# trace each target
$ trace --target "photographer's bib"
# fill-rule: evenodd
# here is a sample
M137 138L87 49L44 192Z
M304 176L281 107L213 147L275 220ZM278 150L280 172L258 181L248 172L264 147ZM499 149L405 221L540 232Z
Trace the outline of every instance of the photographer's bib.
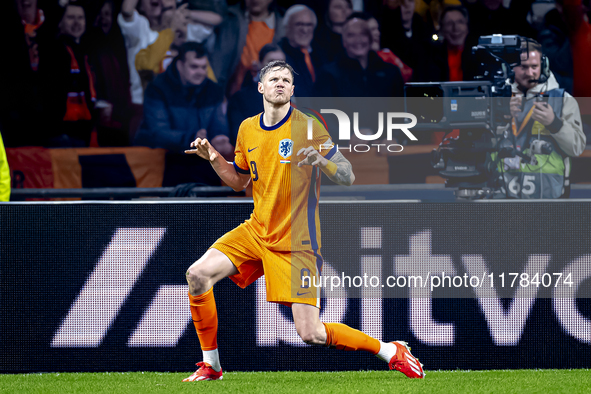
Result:
M497 170L499 174L499 179L502 193L508 198L533 199L553 199L558 198L564 193L565 179L565 174L570 172L570 160L567 158L563 159L555 150L550 155L538 154L534 155L537 164L532 164L524 163L520 157L504 159L498 162ZM492 153L492 159L496 160L496 153ZM524 151L528 155L528 150Z
M570 159L564 155L551 136L551 132L543 125L537 121L533 121L532 125L527 127L522 131L523 126L511 136L516 149L524 154L533 157L529 163L524 159L518 156L499 160L496 152L491 155L491 159L497 163L497 171L499 175L500 188L506 198L535 199L554 199L562 196L569 182L568 177L570 173ZM564 89L555 89L548 92L548 102L557 117L561 117L563 103ZM553 150L550 154L534 153L530 150L533 139L544 141L551 145ZM532 123L530 119L534 101L530 99L525 104L523 112L517 118L518 123Z

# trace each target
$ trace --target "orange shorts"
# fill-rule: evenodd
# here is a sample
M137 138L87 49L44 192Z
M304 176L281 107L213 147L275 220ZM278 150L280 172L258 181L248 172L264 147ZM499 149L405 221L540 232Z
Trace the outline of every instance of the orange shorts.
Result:
M320 287L316 287L313 283L320 284L320 273L322 262L322 258L319 251L308 250L291 252L269 250L262 244L257 236L251 232L247 224L243 223L218 239L211 247L225 254L240 272L229 278L243 289L265 274L267 301L278 303L289 306L294 303L308 304L320 308Z

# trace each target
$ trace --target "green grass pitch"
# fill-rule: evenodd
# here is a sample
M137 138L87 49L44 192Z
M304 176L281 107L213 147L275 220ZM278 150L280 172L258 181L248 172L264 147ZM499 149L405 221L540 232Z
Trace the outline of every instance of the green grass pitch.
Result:
M222 381L184 383L180 381L191 373L168 373L146 372L122 373L56 373L34 374L10 374L0 375L0 393L7 393L186 393L287 393L291 394L302 393L461 393L576 393L591 392L591 370L585 369L576 370L504 370L482 371L428 371L425 380L408 379L399 372L389 371L311 372L226 372Z

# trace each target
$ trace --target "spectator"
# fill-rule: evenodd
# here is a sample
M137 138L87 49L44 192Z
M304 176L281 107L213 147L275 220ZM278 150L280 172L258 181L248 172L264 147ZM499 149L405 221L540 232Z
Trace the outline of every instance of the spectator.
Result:
M344 25L351 14L353 10L352 2L347 0L346 1L338 0L329 0L327 9L326 20L326 25L334 32L341 35L343 30Z
M0 134L0 201L9 201L10 199L11 184L10 169L7 161L6 154L3 142L1 132Z
M367 21L354 17L347 21L343 27L343 45L345 53L332 62L324 66L319 73L315 87L315 95L321 97L403 97L403 80L399 70L396 66L383 61L375 52L371 51L372 36Z
M331 62L344 52L342 37L341 36L344 24L353 11L351 0L328 0L327 5L327 9L325 13L325 22L317 31L315 40L327 58L327 60Z
M251 73L251 77L256 75L258 54L264 45L270 43L278 43L285 35L284 27L282 21L282 16L273 5L274 0L245 0L246 11L241 14L239 22L240 30L238 40L238 47L242 48L240 57L240 61L234 71L227 89L228 97L230 97L241 88L247 73Z
M377 53L383 61L394 65L399 68L404 81L405 82L409 82L413 74L413 70L401 61L399 57L394 54L389 48L381 48L380 42L381 38L380 26L376 18L367 13L354 13L355 16L366 21L371 32L372 38L371 50Z
M314 36L314 31L317 25L317 19L315 13L308 7L304 5L294 5L287 10L283 20L286 32L286 36L278 43L285 54L285 60L292 66L296 73L297 77L294 94L297 97L311 97L313 90L313 85L316 79L316 73L327 60L322 50L320 50L313 40Z
M60 33L56 42L52 47L48 47L46 53L40 52L40 57L45 60L40 64L39 71L42 83L47 125L45 129L47 140L46 145L52 147L83 147L89 145L91 133L94 127L94 106L97 99L95 78L90 66L87 48L82 38L86 30L86 17L84 8L78 2L70 2L63 8L63 15L59 25Z
M161 8L160 25L157 31L161 31L170 28L177 8L177 0L161 0Z
M328 0L296 0L298 1L290 0L276 0L276 5L286 10L292 6L298 4L304 5L310 8L315 14L320 22L319 25L323 25L324 15L327 10L327 4Z
M559 84L563 88L572 95L573 93L573 60L569 38L569 29L566 22L565 22L562 5L557 3L555 8L546 13L544 17L544 26L538 36L538 40L543 48L543 52L548 58L551 69Z
M163 74L158 75L146 90L144 105L144 118L135 140L135 144L155 148L166 148L171 152L167 154L163 186L174 186L178 184L191 182L215 185L220 185L219 179L207 161L182 154L196 137L207 138L222 155L231 158L233 149L229 142L227 120L222 108L224 98L223 92L219 86L207 78L207 54L202 46L194 42L187 42L181 46L178 56Z
M16 0L17 8L23 25L26 42L29 49L29 58L32 71L37 71L39 63L38 40L38 33L45 21L45 16L42 10L37 7L37 0Z
M416 5L415 10L421 17L425 23L428 30L432 33L437 33L440 29L441 14L446 7L453 6L461 6L463 2L459 0L416 0ZM388 0L387 3L400 3L400 0Z
M223 16L226 11L225 3L221 0L217 0L213 2L193 0L181 6L175 11L171 23L171 27L160 32L158 39L146 48L141 50L136 57L136 66L142 80L143 87L153 80L156 75L164 71L178 54L178 50L184 42L196 42L204 45L208 50L208 78L217 83L226 81L218 67L219 80L211 65L212 57L216 66L223 62L224 49L216 44L216 31L218 26L223 23ZM226 46L232 48L231 44ZM231 50L226 52L232 54Z
M142 88L144 91L149 83L159 74L165 71L172 61L178 54L178 49L187 39L188 12L187 8L189 4L185 4L173 11L173 16L170 22L171 27L160 31L158 37L155 42L140 50L136 56L135 61L135 67L141 79Z
M156 41L160 27L160 18L162 14L162 5L160 0L143 0L138 4L139 0L123 0L121 11L117 18L117 22L120 28L125 41L130 83L130 92L132 104L132 111L129 129L130 139L132 141L142 117L143 90L140 77L135 66L135 59L138 52Z
M101 0L95 12L94 22L88 33L88 40L91 53L90 62L96 77L96 82L97 97L103 100L96 103L99 108L98 142L102 146L126 146L130 144L129 133L129 127L131 104L129 73L125 43L119 27L116 23L113 23L114 7L113 0Z
M0 90L0 118L5 146L10 147L27 145L34 141L39 141L44 135L43 131L44 125L42 119L43 100L40 96L38 79L39 45L41 40L48 37L47 23L43 22L44 18L43 13L37 6L37 1L21 0L3 2L0 14L0 35L5 38L0 45L2 53L6 55L4 61L0 62Z
M401 61L413 70L413 81L424 81L429 79L428 70L429 60L429 49L431 42L431 37L432 33L428 29L422 18L415 11L415 0L405 0L400 2L400 6L393 10L389 8L385 9L382 17L381 42L382 47L388 48L399 57ZM371 28L372 22L369 23Z
M469 33L468 25L469 21L467 9L461 6L451 6L446 8L442 11L440 24L443 40L443 44L439 44L433 48L433 67L431 73L431 81L454 81L471 80L477 69L477 63L474 59L471 53L471 46L467 40Z
M522 187L506 187L508 196L522 198L557 198L568 193L570 167L570 157L580 156L585 147L586 139L582 129L581 116L577 102L559 86L552 72L548 70L541 49L541 45L531 39L528 43L527 54L522 55L521 64L513 69L515 73L515 81L512 86L513 96L510 101L512 120L510 129L505 132L505 136L512 142L515 149L535 157L536 163L521 163L521 156L504 159L504 174L505 184L516 183ZM548 95L547 101L534 100L542 91ZM534 149L534 141L552 147ZM523 177L524 173L528 173L527 180Z
M257 88L259 75L258 74L252 79L250 84L245 85L242 89L230 98L228 106L228 117L230 129L230 143L235 146L238 131L242 121L249 117L254 116L264 111L261 95ZM279 46L275 44L266 44L261 50L259 54L259 67L261 68L272 61L281 60L285 61L286 56ZM299 81L299 75L297 80Z
M225 91L230 77L237 66L242 48L237 38L240 34L240 21L243 16L243 11L239 5L228 7L225 0L189 0L189 12L187 16L187 40L203 44L208 52L208 59L211 70L208 69L208 77L217 83Z

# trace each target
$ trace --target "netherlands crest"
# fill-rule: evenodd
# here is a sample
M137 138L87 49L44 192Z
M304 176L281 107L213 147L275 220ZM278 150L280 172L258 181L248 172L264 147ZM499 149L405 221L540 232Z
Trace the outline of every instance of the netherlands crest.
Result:
M293 141L290 139L284 139L279 142L279 148L278 152L282 158L286 159L292 155Z

